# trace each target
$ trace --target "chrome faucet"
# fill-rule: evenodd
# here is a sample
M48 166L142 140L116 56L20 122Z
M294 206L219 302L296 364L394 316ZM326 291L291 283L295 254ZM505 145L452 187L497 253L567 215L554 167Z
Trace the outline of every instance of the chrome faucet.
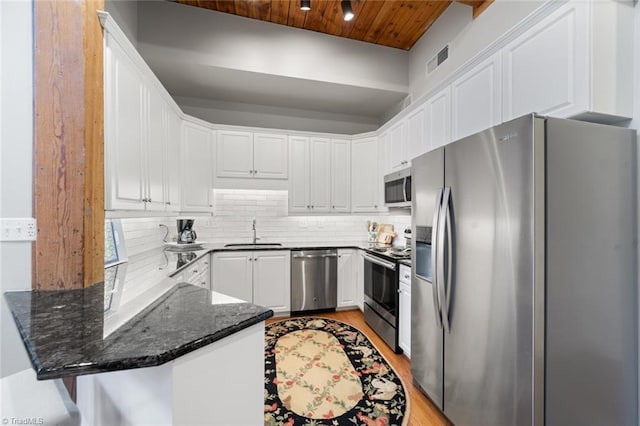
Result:
M259 239L256 234L256 219L254 216L252 220L253 239L253 243L254 245L256 244L258 239Z

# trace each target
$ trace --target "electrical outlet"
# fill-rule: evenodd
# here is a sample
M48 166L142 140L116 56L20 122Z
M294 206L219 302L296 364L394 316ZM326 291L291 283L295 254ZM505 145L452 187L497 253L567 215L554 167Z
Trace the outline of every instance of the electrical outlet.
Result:
M0 241L35 241L37 234L36 218L0 218Z

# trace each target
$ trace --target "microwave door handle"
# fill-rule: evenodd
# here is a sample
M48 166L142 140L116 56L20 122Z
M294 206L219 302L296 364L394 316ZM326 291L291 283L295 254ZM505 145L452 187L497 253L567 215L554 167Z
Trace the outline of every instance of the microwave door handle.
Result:
M442 203L443 188L440 188L436 196L435 208L432 225L432 255L431 260L432 282L433 300L436 319L436 323L439 329L443 328L441 316L442 316L439 300L438 281L439 281L438 276L437 269L439 253L438 252L438 237L437 239L438 232L439 220Z
M442 206L439 222L439 230L438 240L440 252L438 262L438 272L442 280L438 288L442 315L442 319L443 327L446 333L450 333L449 311L452 258L451 260L452 249L450 201L451 203L451 187L446 187L444 191ZM447 273L445 276L445 258L444 254L445 236L446 232L447 238L446 242L447 246Z
M407 193L406 189L407 185L407 177L406 177L404 178L403 179L403 201L406 202L407 202Z

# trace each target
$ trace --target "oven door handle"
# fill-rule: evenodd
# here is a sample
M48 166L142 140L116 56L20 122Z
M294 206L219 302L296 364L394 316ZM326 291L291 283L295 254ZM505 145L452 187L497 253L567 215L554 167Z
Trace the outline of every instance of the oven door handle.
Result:
M382 266L388 269L390 269L394 271L396 270L396 264L391 262L389 262L367 254L363 254L364 258L372 263Z

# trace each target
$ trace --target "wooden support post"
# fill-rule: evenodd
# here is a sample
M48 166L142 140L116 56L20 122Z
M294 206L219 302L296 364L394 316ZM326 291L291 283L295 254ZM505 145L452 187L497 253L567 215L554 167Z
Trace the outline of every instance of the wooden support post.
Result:
M104 7L104 0L61 1L51 0L34 1L35 44L34 70L34 212L38 225L38 237L34 245L32 287L38 290L51 290L81 288L103 280L104 233L103 164L103 54L102 30L96 12Z

